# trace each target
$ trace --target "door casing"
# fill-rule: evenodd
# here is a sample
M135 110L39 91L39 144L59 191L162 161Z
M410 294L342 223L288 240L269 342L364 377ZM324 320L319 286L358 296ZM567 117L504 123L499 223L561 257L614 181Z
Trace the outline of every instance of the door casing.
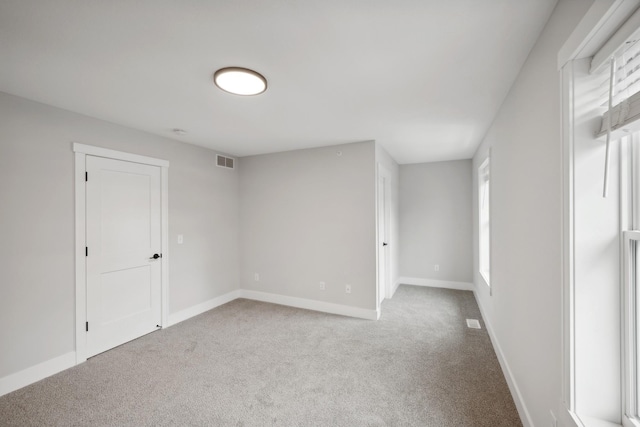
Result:
M169 162L165 160L76 143L72 146L75 154L75 253L76 260L75 281L76 308L75 325L75 339L76 365L87 360L86 325L87 318L86 289L87 284L86 277L86 186L85 182L86 160L87 155L145 164L160 167L161 171L161 248L162 252L161 265L161 326L165 328L168 324L168 291L169 281L168 262L169 258L168 241L168 172Z
M390 206L391 202L390 197L391 186L390 184L391 176L390 172L379 163L377 164L376 189L376 234L377 278L376 309L380 314L381 302L383 299L390 298L391 278L391 253L390 246L382 247L382 241L386 242L390 245L394 243L389 241L391 236ZM382 231L385 235L381 236Z

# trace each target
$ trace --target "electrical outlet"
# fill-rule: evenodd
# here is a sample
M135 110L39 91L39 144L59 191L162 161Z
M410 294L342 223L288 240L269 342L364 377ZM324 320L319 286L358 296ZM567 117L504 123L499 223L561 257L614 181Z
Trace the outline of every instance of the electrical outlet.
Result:
M260 277L259 273L254 273L254 280L256 281L260 281Z
M320 282L319 283L320 290L324 290L323 291L326 289L326 285L325 282L322 281Z
M435 264L434 267L434 271L439 271L439 264Z
M346 284L345 287L345 292L348 294L352 293L351 292L351 286L350 284Z

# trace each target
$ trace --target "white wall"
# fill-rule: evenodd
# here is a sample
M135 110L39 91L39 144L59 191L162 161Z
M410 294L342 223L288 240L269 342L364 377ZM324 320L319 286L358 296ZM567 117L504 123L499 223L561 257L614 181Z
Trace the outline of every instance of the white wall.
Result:
M492 296L478 273L477 174L473 172L474 246L474 281L478 300L493 337L495 346L509 380L525 425L546 426L551 422L550 410L555 410L561 397L561 182L560 77L557 68L557 52L592 3L581 0L560 0L546 27L527 60L488 133L473 159L473 168L475 172L491 147L491 235L492 251L491 272Z
M0 93L0 234L2 238L0 251L0 378L74 350L75 319L74 230L74 159L72 141L169 160L170 314L180 311L238 288L238 211L238 172L215 167L215 155L212 151L144 133L9 95ZM176 245L177 234L184 234L184 245Z
M0 188L2 245L0 255L0 343L0 379L7 388L15 382L7 378L29 368L38 380L33 367L46 361L49 372L70 365L69 355L74 351L75 312L74 239L74 169L72 143L76 142L169 160L170 315L187 316L197 307L207 306L213 299L242 288L360 309L352 313L366 317L376 309L376 164L380 163L391 173L391 219L393 240L398 240L398 165L374 141L238 159L236 171L215 167L215 152L108 123L6 94L0 94ZM392 252L392 279L397 279L398 249ZM177 245L177 234L184 234L184 244ZM352 294L345 294L344 285L351 284ZM326 281L326 291L319 290L319 281ZM260 282L254 282L254 272L260 273Z
M241 226L241 287L245 289L374 310L376 306L375 197L375 143L371 141L337 146L245 157L240 162ZM345 294L345 284L351 284L352 294ZM326 291L319 290L319 281L326 282ZM254 273L260 274L260 281L254 281Z
M401 250L400 275L405 282L416 283L427 280L470 283L473 279L472 268L472 193L471 160L458 160L452 161L404 165L400 166L400 232ZM436 263L439 267L439 272L434 269Z

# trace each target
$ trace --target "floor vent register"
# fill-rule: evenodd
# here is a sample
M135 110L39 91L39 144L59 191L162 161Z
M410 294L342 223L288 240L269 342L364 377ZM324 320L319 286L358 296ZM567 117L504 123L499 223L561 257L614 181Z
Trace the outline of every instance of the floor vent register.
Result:
M481 326L479 320L475 319L466 319L467 326L468 328L477 329L481 329Z

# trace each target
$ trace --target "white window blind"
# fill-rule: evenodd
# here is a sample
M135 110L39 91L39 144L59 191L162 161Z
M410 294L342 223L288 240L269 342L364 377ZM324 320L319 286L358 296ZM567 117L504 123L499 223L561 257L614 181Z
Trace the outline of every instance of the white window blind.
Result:
M640 42L640 9L638 9L604 45L596 54L592 61L591 73L595 73L602 69L604 64L609 63L609 76L600 88L601 106L608 108L602 118L600 129L596 136L598 138L606 136L605 160L603 190L603 197L607 197L609 176L609 168L611 148L611 142L618 139L631 131L640 129Z
M616 63L613 76L612 110L604 113L601 127L597 137L606 136L609 116L611 119L612 138L617 140L623 133L619 131L627 132L639 129L640 123L635 123L640 120L640 41L628 41L619 51L616 55ZM606 107L608 102L610 80L606 79L601 87L601 106Z
M609 113L609 107L603 117L602 124L597 136L601 137L607 133L609 115L611 119L610 127L613 132L612 139L618 139L624 129L639 121L640 113L640 41L640 8L635 11L605 43L592 58L591 67L591 74L606 72L607 66L613 57L616 62L613 79L613 90L611 94L611 103L613 107ZM605 81L600 89L602 107L608 107L609 102L609 82ZM625 129L629 131L633 129Z

